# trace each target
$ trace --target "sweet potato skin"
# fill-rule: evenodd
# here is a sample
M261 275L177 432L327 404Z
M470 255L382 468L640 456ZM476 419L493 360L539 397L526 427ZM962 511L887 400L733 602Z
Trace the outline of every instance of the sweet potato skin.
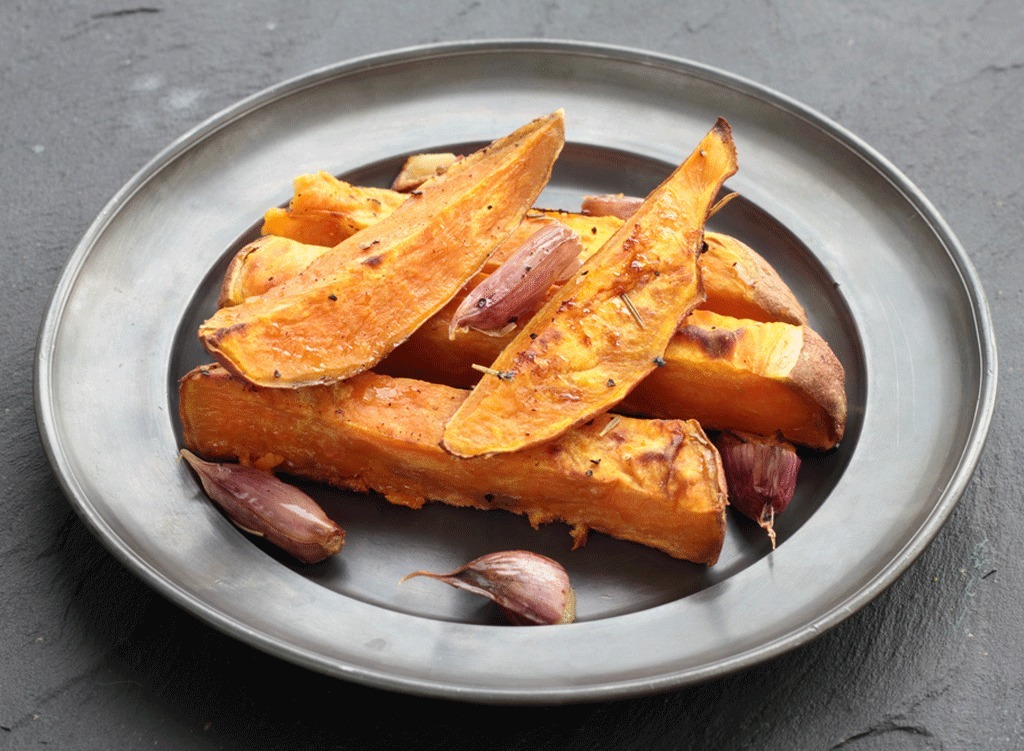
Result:
M369 372L336 384L292 389L257 388L215 365L196 368L180 381L180 414L186 447L207 459L276 465L276 470L356 491L376 490L393 503L418 508L430 500L477 509L501 509L526 516L533 526L556 521L568 524L577 547L585 543L588 529L653 547L674 557L710 565L718 559L725 535L726 492L719 454L695 421L623 419L603 435L610 418L601 417L553 442L515 453L467 460L457 458L439 448L443 426L465 398L466 391L407 379L395 379Z
M699 145L583 267L524 325L491 366L502 377L483 377L447 425L441 445L456 456L467 457L518 450L547 441L617 404L660 361L677 325L704 297L697 260L703 245L704 225L713 202L724 181L738 169L729 123L720 118Z
M301 274L235 306L223 308L200 326L199 337L208 351L233 372L255 384L271 387L287 387L344 379L373 366L449 300L478 271L497 245L515 229L545 184L564 141L564 116L561 110L532 122L452 166L445 174L429 182L386 219L348 238L311 263Z

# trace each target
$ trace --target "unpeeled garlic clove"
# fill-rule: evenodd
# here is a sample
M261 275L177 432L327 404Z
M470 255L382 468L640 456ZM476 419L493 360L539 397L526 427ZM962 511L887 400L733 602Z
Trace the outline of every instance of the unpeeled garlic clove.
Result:
M629 218L642 204L645 199L641 197L629 196L621 194L590 195L583 197L581 205L581 213L592 216L613 216L624 220Z
M451 319L448 336L453 337L457 330L468 327L485 332L504 331L508 326L532 313L552 285L567 278L566 270L575 271L582 245L578 235L565 225L552 221L531 235L509 258L466 296Z
M784 511L794 494L801 461L793 445L779 437L770 437L732 431L726 431L717 436L714 441L719 450L725 474L730 504L742 513L755 521L767 531L774 547L776 540L773 526L774 516Z
M566 571L559 563L548 557L524 550L513 550L493 553L482 556L449 573L441 574L418 570L402 578L402 582L414 577L421 576L437 579L455 587L479 594L490 599L500 607L510 622L515 625L545 625L571 623L575 620L575 594Z
M344 543L345 531L329 518L314 500L298 488L284 482L269 472L240 464L207 462L186 449L182 449L179 454L197 474L207 495L220 507L234 524L246 532L262 537L305 563L316 563L340 551Z

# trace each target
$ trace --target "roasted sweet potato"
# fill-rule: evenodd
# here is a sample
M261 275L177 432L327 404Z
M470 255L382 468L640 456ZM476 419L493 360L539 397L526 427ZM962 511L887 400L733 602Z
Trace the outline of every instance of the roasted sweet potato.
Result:
M239 304L249 297L260 295L289 279L298 275L311 263L331 249L322 246L305 244L292 239L273 235L265 235L242 248L233 258L223 280L218 305L222 307Z
M843 436L846 418L845 371L829 347L809 326L736 319L696 310L672 339L664 355L665 366L655 369L614 409L627 414L697 419L707 428L769 434L781 431L789 441L822 451L834 447ZM480 380L481 373L472 367L474 363L492 363L512 336L497 337L474 331L459 332L453 341L447 340L448 319L458 302L458 297L379 364L378 372L468 388Z
M239 460L276 465L277 470L357 491L375 490L395 504L418 508L430 500L479 509L502 509L526 516L534 526L559 520L569 525L577 547L584 543L589 529L658 549L674 557L707 564L716 562L724 540L726 495L719 454L696 422L623 418L613 427L606 416L566 433L556 441L515 453L467 460L457 458L439 448L443 427L465 397L467 392L433 384L366 373L333 385L288 389L256 388L216 366L204 366L189 373L180 381L180 414L186 447L209 460Z
M808 322L804 309L793 293L770 264L761 256L736 238L723 234L708 232L704 235L708 250L701 257L707 299L700 308L728 316L768 322L778 321L801 325Z
M198 329L201 342L226 368L253 383L274 388L345 379L374 365L452 298L479 269L497 246L516 228L548 180L554 162L564 143L564 118L561 110L535 121L452 165L443 175L429 181L384 220L342 241L292 279L238 305L221 309Z
M704 299L698 265L707 215L724 181L738 169L729 123L720 118L688 158L658 187L649 194L640 208L520 330L491 365L493 376L481 379L447 424L441 445L456 456L467 457L520 450L549 440L619 403L657 364L664 364L664 352L680 321Z
M322 172L301 175L295 178L293 197L287 209L271 208L265 213L262 233L290 238L306 243L332 247L359 231L376 224L389 215L405 201L408 196L394 191L368 187L357 187Z
M764 435L779 433L789 441L817 449L833 448L843 436L847 409L844 368L826 343L809 327L776 322L768 323L725 317L706 311L694 311L673 338L665 354L666 366L653 371L619 408L627 413L654 416L684 416L698 420L706 429L729 429Z
M706 231L707 251L701 256L702 276L707 298L700 308L728 315L764 321L806 322L806 315L796 297L772 266L749 246L730 236ZM321 209L314 211L271 209L267 215L282 218L266 222L262 231L316 245L333 246L349 235L349 226L384 218L405 199L405 194L344 184L344 190L318 193ZM484 269L490 272L503 262L527 236L538 229L544 217L556 219L572 229L580 236L582 244L581 263L593 255L622 224L622 220L614 216L590 216L577 212L548 209L534 209L527 216L514 236L497 248ZM262 293L273 260L262 261L257 251L240 264L233 296L224 300L223 305L237 304L250 295ZM298 273L293 264L283 260L282 267L271 274L280 283ZM252 271L254 292L246 286L247 263L257 264ZM298 187L316 176L306 176L297 180ZM297 193L292 202L304 206ZM365 209L367 204L376 207L376 214ZM382 193L388 194L389 200L376 199Z

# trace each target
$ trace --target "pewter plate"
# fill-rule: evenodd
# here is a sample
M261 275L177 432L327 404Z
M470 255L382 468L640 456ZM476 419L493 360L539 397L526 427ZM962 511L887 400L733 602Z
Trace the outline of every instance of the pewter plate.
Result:
M79 515L114 555L155 589L215 627L257 648L341 679L408 693L491 703L558 703L610 699L663 691L748 667L803 644L866 604L894 580L932 539L963 491L978 458L992 411L996 383L994 337L983 293L963 249L923 195L883 157L844 129L798 103L747 80L686 61L632 50L570 43L512 41L450 44L398 51L317 70L240 102L171 144L114 197L85 235L61 276L41 332L36 376L38 423L52 464ZM288 201L293 176L320 169L360 182L385 185L409 152L471 149L561 106L567 113L567 145L539 204L570 209L588 192L645 193L686 156L719 115L732 124L742 167L727 187L742 195L712 220L715 229L734 233L762 252L801 297L815 326L846 366L850 426L841 447L825 455L807 454L798 495L778 521L779 546L773 553L758 527L732 515L721 561L711 569L677 561L643 547L594 534L586 548L573 552L562 524L534 530L519 516L429 506L417 512L389 505L379 497L309 488L349 533L346 548L334 560L302 567L240 533L204 498L191 474L177 460L176 378L207 358L195 341L194 329L213 309L219 279L232 252L255 234L264 209ZM578 622L564 627L506 627L491 604L427 579L397 582L413 569L449 569L487 551L521 547L548 554L565 564L578 591Z

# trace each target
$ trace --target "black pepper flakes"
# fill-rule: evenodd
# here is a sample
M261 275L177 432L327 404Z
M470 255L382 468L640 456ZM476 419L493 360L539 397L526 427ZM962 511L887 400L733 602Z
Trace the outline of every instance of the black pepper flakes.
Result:
M276 370L275 370L273 374L273 377L276 378L281 378L281 374L280 371Z
M332 293L333 294L328 295L328 299L335 301L338 299L337 295Z
M529 335L530 339L536 339L538 335L537 333L533 332L532 331Z
M585 472L585 475L588 477L592 477L593 475L593 470L589 469Z
M663 357L654 357L653 361L656 366L660 368L665 366L666 362Z
M613 379L609 378L606 383L607 387L611 388L615 386L615 382Z

